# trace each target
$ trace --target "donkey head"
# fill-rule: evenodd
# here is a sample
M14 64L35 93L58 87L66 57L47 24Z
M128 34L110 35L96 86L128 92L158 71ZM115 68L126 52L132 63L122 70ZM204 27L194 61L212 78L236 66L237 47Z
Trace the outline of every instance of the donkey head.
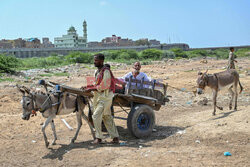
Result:
M21 102L23 111L22 118L24 120L29 120L31 113L32 115L32 110L34 110L34 98L31 92L30 93L30 89L24 86L21 86L17 85L17 88L23 95Z
M198 72L197 87L197 92L198 94L202 94L204 89L207 85L208 80L207 73L208 69L205 73L199 72Z

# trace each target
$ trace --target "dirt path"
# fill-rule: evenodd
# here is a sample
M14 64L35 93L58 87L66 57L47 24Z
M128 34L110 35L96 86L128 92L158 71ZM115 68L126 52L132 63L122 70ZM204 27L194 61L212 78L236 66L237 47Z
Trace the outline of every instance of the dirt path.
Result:
M168 94L172 96L170 103L162 107L160 111L156 111L156 124L155 131L149 138L143 139L136 139L128 133L125 120L115 120L120 136L121 141L127 144L120 146L115 146L107 143L110 141L107 135L106 143L99 146L94 146L90 144L92 140L90 132L85 122L84 123L75 144L70 145L70 140L73 136L76 129L76 122L75 115L59 116L55 119L55 123L58 137L57 145L49 146L49 149L45 148L41 130L41 125L44 120L40 114L26 122L21 119L21 94L13 87L14 83L0 83L0 152L1 156L0 161L0 166L86 166L90 167L95 166L150 166L250 166L250 91L250 76L245 74L245 70L250 70L250 59L239 60L240 80L244 87L244 91L239 97L238 111L235 112L228 109L228 95L226 91L222 91L219 95L219 105L224 107L224 111L217 111L217 116L212 116L211 92L208 88L203 96L208 98L208 106L200 106L195 101L196 98L192 92L194 89L198 70L204 70L208 68L210 73L222 71L223 65L227 63L223 60L209 60L208 64L202 64L198 61L177 61L151 65L143 66L142 70L149 74L152 78L161 79L166 82L171 86L168 90ZM81 73L76 74L72 74L70 78L64 77L52 77L51 80L66 84L75 87L79 87L86 83L85 79L87 69L82 69ZM122 76L131 69L123 70L114 70L115 76ZM71 131L62 123L61 118L63 118L75 129ZM52 140L52 132L49 126L47 132L50 143ZM228 150L233 156L227 157L222 154ZM126 113L116 113L117 116L126 117ZM26 85L32 85L32 83L26 83Z

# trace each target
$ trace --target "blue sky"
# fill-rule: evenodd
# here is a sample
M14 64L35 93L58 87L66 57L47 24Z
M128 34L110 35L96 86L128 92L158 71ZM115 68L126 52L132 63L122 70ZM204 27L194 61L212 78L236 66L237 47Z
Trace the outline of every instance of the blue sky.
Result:
M124 38L129 38L135 40L141 38L157 39L164 43L172 43L181 42L189 44L191 48L198 47L223 46L238 45L250 45L250 0L0 0L0 39L9 39L37 37L41 39L43 37L49 37L52 42L54 42L54 37L59 37L66 33L67 29L72 25L76 28L79 35L83 36L82 27L82 22L86 19L88 26L88 41L100 41L105 37L115 34Z

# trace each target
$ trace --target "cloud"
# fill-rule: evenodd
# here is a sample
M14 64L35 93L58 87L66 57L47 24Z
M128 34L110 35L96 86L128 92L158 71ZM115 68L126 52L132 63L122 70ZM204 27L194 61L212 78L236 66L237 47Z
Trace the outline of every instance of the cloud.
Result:
M99 5L102 6L104 6L108 3L105 1L100 1Z

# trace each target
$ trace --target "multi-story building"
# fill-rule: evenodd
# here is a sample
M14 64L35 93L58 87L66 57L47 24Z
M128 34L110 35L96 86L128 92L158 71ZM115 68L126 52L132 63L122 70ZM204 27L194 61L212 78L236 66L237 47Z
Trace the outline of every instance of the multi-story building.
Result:
M24 39L25 41L25 48L40 48L41 47L41 43L39 39L37 38L27 38L29 39Z
M134 45L133 41L130 39L126 38L124 39L118 36L114 35L110 36L112 37L107 37L102 40L101 45L105 47L105 46L109 47L107 46L130 46Z
M15 39L13 44L13 48L24 48L25 46L25 41L21 38L17 38L19 39Z
M87 47L87 24L85 20L83 23L83 37L79 36L78 35L74 27L72 26L68 29L67 34L68 35L64 35L61 37L54 38L54 46L57 48L72 48L83 47Z
M53 45L52 42L49 41L49 38L45 37L46 38L42 38L42 47L45 48L51 48L55 46Z
M10 49L8 48L13 48L12 43L12 41L10 40L6 40L4 39L0 41L0 48L8 49L6 48Z
M149 40L149 44L152 45L160 45L160 41L159 41L155 39L151 40Z

